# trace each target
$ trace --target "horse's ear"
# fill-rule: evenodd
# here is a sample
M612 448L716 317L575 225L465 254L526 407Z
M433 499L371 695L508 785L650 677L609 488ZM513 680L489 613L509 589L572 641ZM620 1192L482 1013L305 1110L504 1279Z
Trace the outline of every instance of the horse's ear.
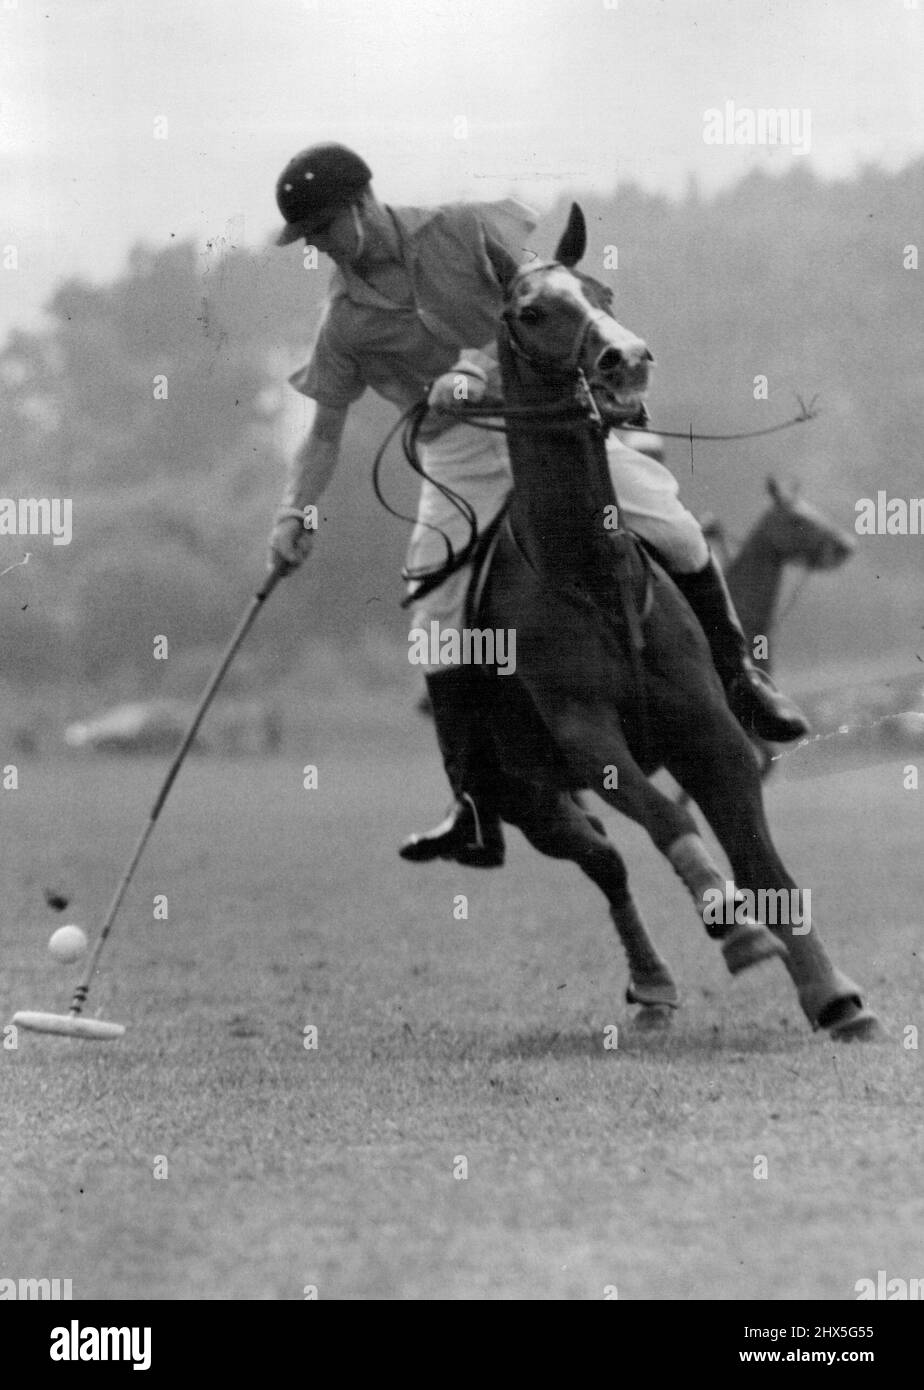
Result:
M776 478L772 475L768 475L766 482L766 489L771 498L778 504L782 501L782 497L780 488Z
M511 284L520 267L515 259L500 243L494 241L489 237L485 237L485 249L495 275L506 297L509 293Z
M567 225L560 239L555 252L555 260L571 269L581 261L586 251L587 239L586 224L583 212L577 203L572 203Z

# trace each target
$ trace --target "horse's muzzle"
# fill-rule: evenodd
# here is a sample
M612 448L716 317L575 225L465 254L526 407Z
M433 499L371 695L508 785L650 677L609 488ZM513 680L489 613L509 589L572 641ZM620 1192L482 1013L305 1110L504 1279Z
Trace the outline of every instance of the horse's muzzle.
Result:
M609 418L614 421L634 419L641 408L648 385L653 357L646 345L638 339L630 339L624 346L609 342L599 352L593 362L589 383L599 404Z
M620 341L613 341L612 337L602 343L592 361L590 380L592 386L601 390L616 409L626 409L630 413L637 408L648 386L653 356L645 343L631 334L620 332Z
M614 345L608 345L600 353L594 365L594 371L605 376L616 374L626 369L637 368L655 362L649 349L643 345L628 351Z

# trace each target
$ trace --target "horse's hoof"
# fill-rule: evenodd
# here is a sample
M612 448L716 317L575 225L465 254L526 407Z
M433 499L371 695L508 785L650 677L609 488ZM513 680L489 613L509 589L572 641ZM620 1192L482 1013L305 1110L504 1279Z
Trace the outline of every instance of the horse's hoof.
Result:
M626 990L626 1003L641 1005L639 1012L632 1017L632 1028L642 1032L664 1031L671 1027L673 1013L679 1006L680 1000L679 991L671 979L661 980L654 979L646 981L631 980Z
M871 1042L884 1041L888 1038L886 1031L875 1013L866 1007L860 1007L846 1017L829 1026L827 1030L830 1037L842 1042Z
M649 1004L642 1006L637 1014L632 1017L631 1024L633 1029L642 1032L666 1031L672 1027L675 1006L660 1004Z
M679 991L672 980L665 981L651 981L643 983L638 981L630 981L625 994L626 1002L630 1004L639 1004L647 1007L677 1009L680 1003Z
M787 952L781 942L763 925L754 923L743 923L738 925L723 939L721 949L730 973L734 975L765 961L786 958Z

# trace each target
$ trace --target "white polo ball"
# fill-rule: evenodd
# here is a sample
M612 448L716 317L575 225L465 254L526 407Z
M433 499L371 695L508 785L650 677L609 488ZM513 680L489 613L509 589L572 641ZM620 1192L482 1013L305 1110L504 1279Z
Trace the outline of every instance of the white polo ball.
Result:
M52 935L48 944L49 951L59 962L67 964L75 962L85 954L88 943L85 932L77 925L69 924L59 927Z

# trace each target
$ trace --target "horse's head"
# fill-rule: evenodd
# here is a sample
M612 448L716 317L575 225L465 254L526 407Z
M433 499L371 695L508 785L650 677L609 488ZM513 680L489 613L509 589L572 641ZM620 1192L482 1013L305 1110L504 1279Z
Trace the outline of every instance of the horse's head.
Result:
M837 568L849 558L856 547L853 537L815 507L800 497L798 485L792 482L786 489L772 476L767 479L767 490L774 503L767 516L766 527L774 548L785 561L803 565L810 570L828 570Z
M505 295L503 318L515 352L540 373L574 375L582 371L604 413L613 421L633 419L641 409L653 359L644 341L618 323L611 313L612 291L600 282L574 269L586 250L586 227L581 209L573 203L567 227L558 244L554 260L521 267L506 253L491 247L489 255Z

